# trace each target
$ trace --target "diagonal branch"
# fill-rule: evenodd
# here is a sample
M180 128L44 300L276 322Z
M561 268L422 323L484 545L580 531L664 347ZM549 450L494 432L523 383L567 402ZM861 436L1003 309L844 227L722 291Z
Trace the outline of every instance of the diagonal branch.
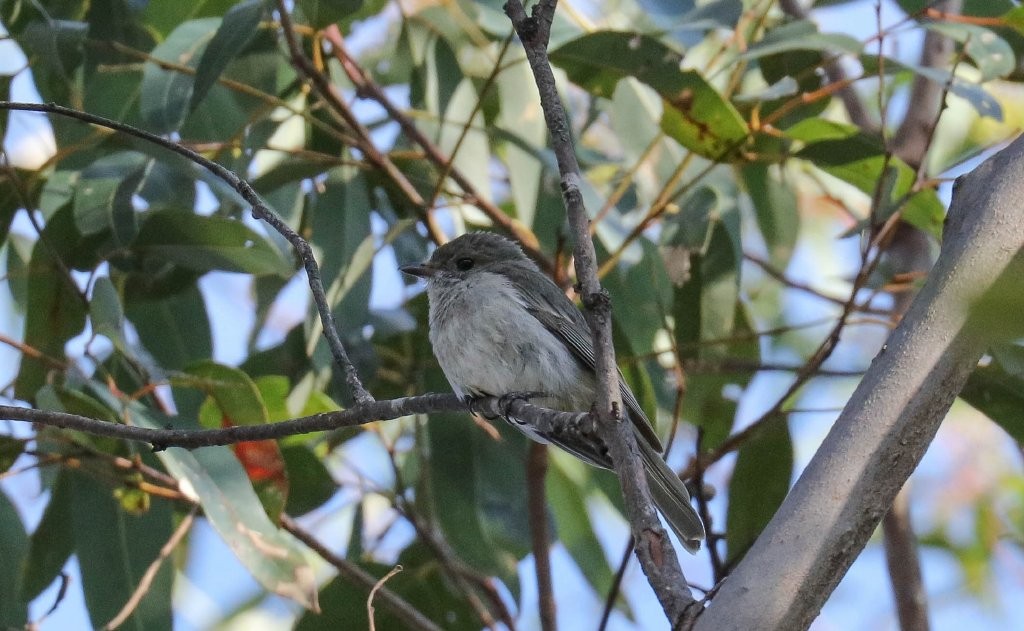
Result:
M622 422L622 407L612 341L610 299L598 282L595 250L589 232L589 220L580 189L581 177L567 117L559 97L553 73L547 55L547 46L557 0L540 0L528 17L520 0L509 0L504 7L523 45L539 91L542 107L561 175L563 198L575 243L575 265L586 317L594 336L598 400L594 403L598 431L607 445L622 487L627 514L636 543L636 552L649 581L673 627L680 624L695 601L689 591L673 547L657 516L629 424Z
M225 167L176 142L127 124L52 103L42 104L0 101L0 110L33 111L60 115L123 133L162 147L206 169L233 188L242 198L252 206L252 215L268 224L291 244L301 261L306 272L309 286L323 326L323 331L335 361L344 373L346 381L356 401L360 403L373 402L373 398L363 385L339 337L325 292L319 268L309 244L264 203L262 199L249 183Z
M1018 202L1024 195L1024 181L1018 176L1024 167L1024 136L958 181L944 232L943 250L929 279L869 369L834 426L776 514L696 625L698 631L778 630L806 628L868 540L934 436L944 416L990 341L990 333L969 318L972 305L999 283L1006 293L1023 291L1021 268L1024 264L1024 210Z

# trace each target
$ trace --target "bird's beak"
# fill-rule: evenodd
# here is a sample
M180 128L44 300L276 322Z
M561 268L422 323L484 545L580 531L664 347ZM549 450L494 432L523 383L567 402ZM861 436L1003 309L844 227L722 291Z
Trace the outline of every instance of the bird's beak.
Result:
M426 279L432 277L437 273L437 269L426 263L422 264L416 264L406 265L399 268L401 272L413 276Z

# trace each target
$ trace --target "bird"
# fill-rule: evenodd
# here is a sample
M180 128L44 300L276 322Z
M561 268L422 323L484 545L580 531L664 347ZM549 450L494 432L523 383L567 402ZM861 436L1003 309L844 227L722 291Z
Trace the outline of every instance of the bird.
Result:
M467 404L476 398L531 393L535 403L558 411L589 411L595 400L597 384L592 333L581 311L551 279L511 240L490 232L468 232L436 248L426 262L402 266L401 272L426 280L429 306L428 325L432 350L454 393ZM619 387L626 414L633 430L653 500L682 545L695 554L705 536L703 523L692 505L685 485L664 461L660 439L620 372ZM593 466L614 469L607 448L593 432L561 431L569 428L538 427L523 419L505 417L507 421L534 441L556 445Z

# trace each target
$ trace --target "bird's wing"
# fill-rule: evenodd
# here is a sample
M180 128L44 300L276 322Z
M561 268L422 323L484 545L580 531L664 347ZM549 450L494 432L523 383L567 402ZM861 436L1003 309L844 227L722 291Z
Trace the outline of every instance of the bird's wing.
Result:
M596 370L596 365L591 334L581 315L580 322L575 322L559 315L548 306L524 296L527 310L551 332L564 342L579 361L591 370ZM626 384L622 372L618 371L620 390L620 395L636 428L643 437L656 451L661 452L662 445L650 422L633 393ZM570 304L571 309L576 310L575 306ZM563 297L568 303L568 298Z

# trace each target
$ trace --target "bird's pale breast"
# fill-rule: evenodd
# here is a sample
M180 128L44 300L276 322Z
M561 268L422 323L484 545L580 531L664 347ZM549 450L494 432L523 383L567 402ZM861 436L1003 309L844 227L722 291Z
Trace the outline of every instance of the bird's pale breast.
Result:
M460 396L475 395L499 396L512 392L543 392L552 395L552 400L539 403L562 409L586 411L593 401L594 381L589 372L584 371L565 345L527 311L518 292L504 276L487 272L477 274L441 292L431 289L430 302L430 339L440 365L452 387Z

